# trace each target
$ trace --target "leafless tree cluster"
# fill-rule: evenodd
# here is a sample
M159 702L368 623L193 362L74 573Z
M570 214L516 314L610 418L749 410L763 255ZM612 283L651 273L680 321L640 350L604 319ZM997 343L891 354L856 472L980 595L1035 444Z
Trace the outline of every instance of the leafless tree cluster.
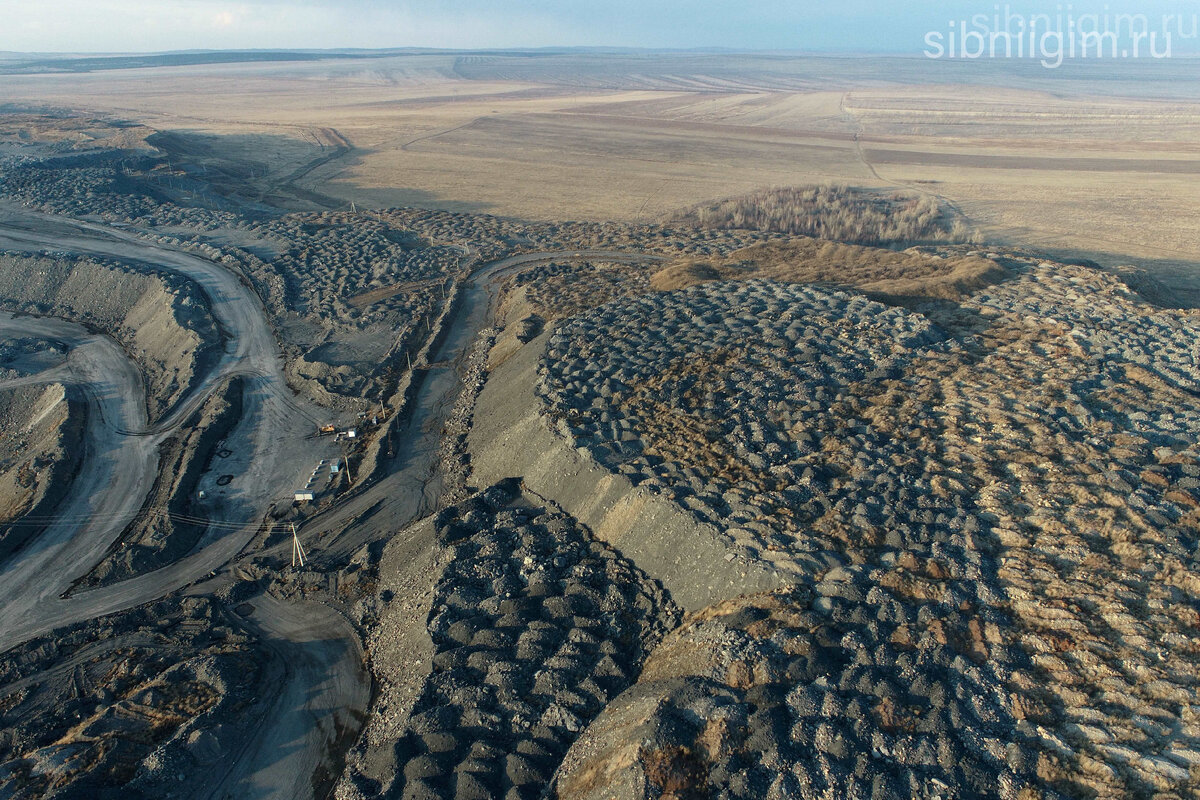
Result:
M932 197L899 192L888 193L842 185L822 185L799 187L780 187L697 205L676 215L673 222L710 228L759 230L863 244L883 244L956 241L965 241L969 233L963 220Z

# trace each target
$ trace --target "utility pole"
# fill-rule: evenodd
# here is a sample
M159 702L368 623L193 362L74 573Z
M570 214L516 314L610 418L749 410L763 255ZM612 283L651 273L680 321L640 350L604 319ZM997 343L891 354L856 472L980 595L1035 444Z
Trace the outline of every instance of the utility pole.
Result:
M297 564L302 567L306 565L307 558L303 547L299 539L295 524L291 523L291 528L293 536L292 566L296 568Z

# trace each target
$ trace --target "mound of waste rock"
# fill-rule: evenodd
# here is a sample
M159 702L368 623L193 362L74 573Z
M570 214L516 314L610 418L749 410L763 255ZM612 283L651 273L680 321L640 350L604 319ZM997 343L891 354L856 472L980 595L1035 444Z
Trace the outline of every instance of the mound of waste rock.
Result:
M0 254L0 307L35 314L60 317L94 327L115 338L134 359L145 377L150 417L155 420L179 401L219 355L220 335L203 293L197 284L174 274L110 261L72 257L52 258L14 254Z
M702 610L651 657L639 686L612 704L577 745L559 782L561 796L583 796L610 781L619 796L986 796L1191 797L1200 782L1200 726L1195 715L1200 653L1192 644L1200 628L1200 449L1200 354L1195 312L1151 306L1117 276L1087 267L1013 258L1007 282L977 289L933 324L930 318L843 292L767 282L711 282L681 291L617 301L565 321L549 334L538 387L546 424L598 463L727 533L739 545L738 558L774 565L800 585L816 584L815 597L783 592ZM748 743L726 738L703 721L726 705ZM744 635L760 640L754 659L734 658ZM760 754L777 768L767 774L749 768L749 754ZM653 667L660 657L695 670ZM714 655L675 658L670 650Z
M60 384L20 386L0 391L0 558L7 557L38 532L37 519L46 519L63 499L82 457L81 448L86 411L84 404L70 399L66 388ZM34 518L23 523L7 524L26 514Z
M420 798L538 798L576 737L608 703L636 680L645 656L678 621L680 613L659 586L561 512L534 504L512 485L499 486L440 512L433 522L445 566L434 587L427 624L433 647L431 669L394 744L395 766L384 780L372 786L361 778L355 782L363 795Z
M220 605L206 598L173 598L65 628L7 651L0 661L0 796L19 798L163 797L172 795L238 752L245 730L255 724L261 711L254 708L268 660L251 635Z
M757 282L708 284L678 293L648 296L607 306L563 324L549 340L539 388L551 416L562 420L572 437L601 463L677 500L705 520L719 522L737 542L768 558L784 558L817 572L833 564L824 554L843 552L858 539L880 537L890 515L932 513L965 525L966 510L949 503L904 502L912 477L902 455L905 444L883 431L852 427L831 412L859 383L900 378L915 359L948 349L945 335L924 317L844 293L801 286ZM834 446L855 458L844 470L828 458ZM848 518L845 529L819 525L830 512ZM891 528L917 530L921 522L907 521Z
M636 686L611 703L574 746L557 778L556 796L573 800L652 797L771 798L803 797L920 798L951 797L996 798L1026 796L1042 791L1032 731L1020 731L997 659L990 659L981 626L996 624L934 603L911 604L859 571L840 570L809 590L801 588L735 599L690 616L651 655Z

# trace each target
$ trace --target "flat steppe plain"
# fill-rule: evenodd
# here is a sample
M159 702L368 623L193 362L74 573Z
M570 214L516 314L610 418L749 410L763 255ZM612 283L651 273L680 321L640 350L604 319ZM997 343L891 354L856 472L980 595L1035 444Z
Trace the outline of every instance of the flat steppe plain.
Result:
M1192 276L1199 257L1200 104L1193 59L1112 63L1078 62L1053 71L1022 61L948 62L911 58L824 58L769 55L540 52L534 53L418 53L388 57L134 69L65 74L6 75L0 90L0 102L94 110L191 137L192 156L232 164L266 191L285 182L336 206L417 206L541 219L633 220L657 218L693 203L774 185L832 182L911 189L937 195L964 212L984 241L1091 257L1105 264L1136 262L1200 301Z

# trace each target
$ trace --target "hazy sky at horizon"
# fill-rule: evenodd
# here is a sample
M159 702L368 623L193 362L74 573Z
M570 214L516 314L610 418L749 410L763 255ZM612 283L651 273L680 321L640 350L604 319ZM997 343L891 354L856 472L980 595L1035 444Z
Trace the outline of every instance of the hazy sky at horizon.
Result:
M478 48L560 46L695 47L908 53L922 53L928 31L950 32L950 21L968 20L977 13L991 18L1007 6L1017 14L1146 14L1157 29L1164 13L1185 16L1182 33L1189 33L1200 5L1193 0L1078 0L1074 2L938 0L902 4L885 0L699 0L520 0L185 0L0 0L0 50L32 52L141 52L186 49L400 47ZM1175 33L1177 51L1195 51L1196 40Z

